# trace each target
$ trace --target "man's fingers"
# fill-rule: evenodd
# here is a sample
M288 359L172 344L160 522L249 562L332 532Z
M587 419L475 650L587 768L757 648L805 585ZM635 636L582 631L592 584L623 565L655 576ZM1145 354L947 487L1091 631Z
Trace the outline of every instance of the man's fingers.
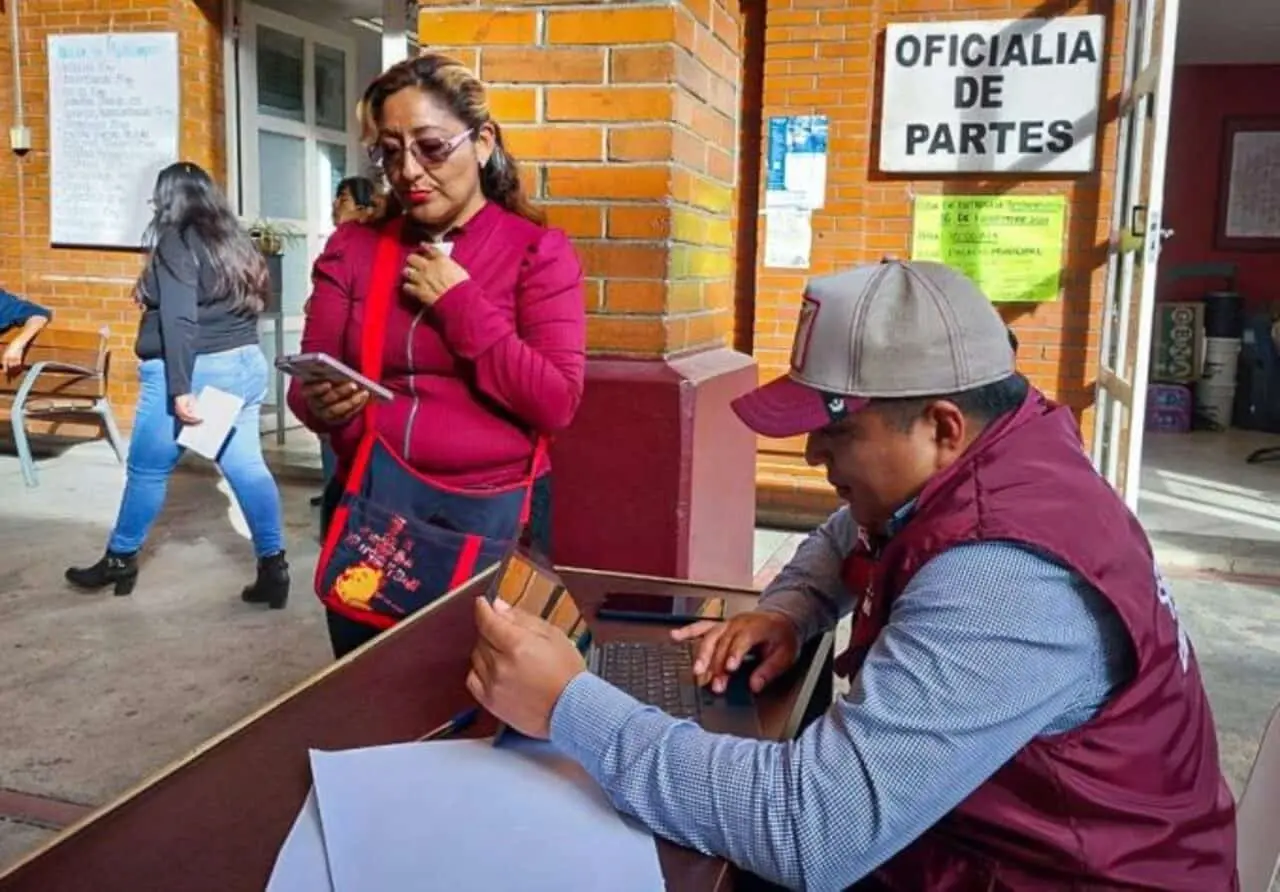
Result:
M485 597L477 597L476 602L475 617L479 633L484 642L498 652L510 652L528 632L517 619L521 611L510 611L499 614Z
M752 691L759 694L766 686L790 667L794 657L786 647L775 645L766 649L763 660L750 677L749 684Z
M469 692L476 701L483 705L487 706L487 700L488 700L486 688L480 677L473 668L468 674L466 680L466 686Z
M494 656L490 648L482 642L472 649L470 662L472 671L478 675L481 680L493 679L496 669Z
M504 601L494 601L493 607L496 615L525 630L536 634L545 635L551 628L549 624L539 616L528 611L512 607Z
M717 621L701 620L671 631L671 637L677 641L685 641L701 637L722 624Z
M700 683L705 683L707 674L712 667L718 642L724 636L725 628L723 624L719 624L706 631L700 640L694 662L694 672Z

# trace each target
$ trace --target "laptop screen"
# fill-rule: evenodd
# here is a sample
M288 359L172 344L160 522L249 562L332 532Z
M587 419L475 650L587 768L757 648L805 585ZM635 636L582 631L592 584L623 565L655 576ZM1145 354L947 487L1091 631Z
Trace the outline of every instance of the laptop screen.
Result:
M510 605L539 616L563 632L583 651L588 643L588 626L577 605L559 577L550 569L538 563L522 550L512 550L499 569L490 587L490 600L499 598Z

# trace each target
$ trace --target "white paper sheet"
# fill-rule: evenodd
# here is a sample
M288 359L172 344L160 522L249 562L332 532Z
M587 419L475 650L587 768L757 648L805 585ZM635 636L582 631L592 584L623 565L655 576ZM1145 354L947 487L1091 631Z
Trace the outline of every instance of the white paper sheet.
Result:
M596 892L656 892L665 888L653 835L614 810L599 786L576 764L546 743L512 736L498 748L485 740L454 740L403 744L339 752L311 751L311 763L334 892L404 892L421 889L485 892L498 889L519 889L523 892Z
M298 816L279 853L265 892L333 892L314 787L309 793Z
M183 425L177 439L178 444L210 460L215 460L229 436L244 403L243 399L213 387L205 386L196 397L196 414L202 420L199 425Z
M812 241L811 211L800 209L773 208L767 211L765 225L764 267L771 268L806 269L810 266Z

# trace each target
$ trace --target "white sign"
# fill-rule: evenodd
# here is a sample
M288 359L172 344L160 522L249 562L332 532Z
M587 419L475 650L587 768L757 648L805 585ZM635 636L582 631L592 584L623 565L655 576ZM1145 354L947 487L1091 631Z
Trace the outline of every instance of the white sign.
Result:
M811 212L806 209L792 208L773 208L766 212L764 256L764 267L771 268L806 269L810 266L812 239Z
M53 244L139 248L151 214L149 204L158 171L178 160L180 125L178 47L177 33L110 33L49 36L48 41L50 132L50 239Z
M1035 19L897 24L887 26L879 162L881 171L897 173L1013 172L1044 173L1081 173L1093 171L1104 43L1104 16L1092 15Z

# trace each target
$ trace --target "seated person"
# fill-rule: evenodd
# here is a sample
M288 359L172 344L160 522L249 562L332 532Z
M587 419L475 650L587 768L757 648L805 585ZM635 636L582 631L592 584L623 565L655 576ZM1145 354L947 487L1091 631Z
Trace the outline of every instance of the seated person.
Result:
M0 371L11 373L21 368L26 350L39 332L48 325L52 314L48 309L20 298L0 288L0 335L4 335L9 329L19 328L18 332L9 340L0 356Z
M755 741L714 734L643 704L589 672L571 642L535 616L477 600L478 635L467 686L484 707L517 730L550 740L594 776L619 810L635 816L655 833L793 889L940 892L1088 889L1237 890L1234 800L1220 769L1214 723L1193 649L1139 522L1090 463L1069 408L1053 405L1016 372L1008 331L986 298L970 280L941 264L885 262L811 281L788 375L737 400L733 408L750 428L769 438L807 434L806 459L821 468L847 505L823 527L752 612L676 631L676 638L700 639L694 672L720 692L751 651L759 658L749 682L757 692L796 661L802 643L854 611L850 689L793 742Z

